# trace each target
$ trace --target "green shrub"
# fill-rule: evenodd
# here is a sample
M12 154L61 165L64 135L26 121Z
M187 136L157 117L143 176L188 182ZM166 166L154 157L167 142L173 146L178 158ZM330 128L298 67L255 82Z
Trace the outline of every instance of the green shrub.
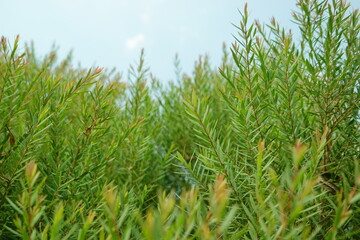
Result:
M349 239L360 238L359 112L360 98L359 86L360 66L359 10L351 11L349 5L343 1L299 0L292 19L298 26L298 35L284 29L273 18L269 24L250 23L246 5L242 12L234 42L229 50L225 46L223 62L219 69L212 69L206 56L198 59L191 75L181 74L179 59L175 59L178 82L164 87L150 73L144 62L142 51L138 65L130 67L126 81L120 74L98 68L88 70L72 68L71 56L58 63L55 51L39 60L31 46L22 53L18 50L19 36L11 45L5 37L1 38L0 55L0 224L0 239Z

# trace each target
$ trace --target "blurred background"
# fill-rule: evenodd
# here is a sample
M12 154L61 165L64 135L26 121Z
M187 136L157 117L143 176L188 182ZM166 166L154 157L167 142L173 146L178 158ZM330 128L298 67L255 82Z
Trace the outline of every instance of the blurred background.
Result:
M33 41L37 54L41 56L49 52L53 46L59 47L59 56L63 59L72 49L74 65L80 63L82 67L98 66L108 68L115 68L121 72L126 72L129 65L137 62L141 49L145 48L145 60L152 73L160 80L165 83L175 78L173 60L177 52L184 72L190 73L194 63L200 54L208 54L214 67L220 63L222 55L222 46L224 42L229 45L233 40L232 34L236 34L236 29L232 24L238 25L240 18L239 10L243 9L245 0L103 0L0 0L1 5L0 24L0 34L12 40L19 33L22 43ZM291 10L296 10L295 1L285 0L249 0L248 7L252 20L257 19L261 22L268 22L273 15L285 28L295 28L291 21ZM351 0L352 8L360 8L360 0Z

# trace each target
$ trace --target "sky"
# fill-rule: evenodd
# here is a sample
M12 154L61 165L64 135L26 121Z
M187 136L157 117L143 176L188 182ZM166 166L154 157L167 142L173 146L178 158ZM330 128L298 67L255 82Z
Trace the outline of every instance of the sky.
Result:
M110 69L115 67L119 71L125 74L130 64L136 64L142 48L145 48L145 62L155 76L164 83L175 79L174 60L176 53L179 57L183 71L190 74L195 61L199 55L208 54L214 67L220 63L222 55L222 43L232 44L236 29L232 24L238 25L240 18L238 10L242 10L247 1L249 12L253 19L257 19L261 22L268 22L273 15L285 28L293 28L291 21L291 11L295 9L295 1L289 0L143 0L0 0L1 11L0 18L0 34L12 40L19 33L22 43L33 41L37 52L40 56L49 52L54 44L59 47L59 57L63 59L72 49L74 66L80 62L82 67L100 66ZM360 8L360 0L351 0L352 8Z

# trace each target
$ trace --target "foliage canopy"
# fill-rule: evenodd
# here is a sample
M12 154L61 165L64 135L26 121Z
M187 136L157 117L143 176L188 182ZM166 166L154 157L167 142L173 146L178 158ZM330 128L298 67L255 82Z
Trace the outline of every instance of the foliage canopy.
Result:
M360 237L360 178L359 163L360 63L359 10L350 11L350 5L343 1L298 0L293 19L299 30L298 37L280 26L275 19L264 25L258 22L250 23L246 5L241 14L241 22L235 26L237 31L231 49L224 48L223 64L217 69L212 69L207 56L198 58L191 75L181 74L179 59L175 59L178 81L164 88L145 66L143 51L137 66L130 66L126 83L120 74L100 69L73 69L70 56L58 63L55 51L41 59L37 58L32 47L27 47L24 53L18 51L19 37L12 43L2 36L0 48L0 228L0 239L285 239L355 239Z

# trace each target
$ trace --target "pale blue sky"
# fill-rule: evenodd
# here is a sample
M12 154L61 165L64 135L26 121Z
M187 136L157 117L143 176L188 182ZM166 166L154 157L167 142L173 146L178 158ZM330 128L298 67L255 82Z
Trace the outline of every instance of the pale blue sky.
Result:
M251 17L267 22L274 15L284 26L290 27L291 10L295 8L295 1L289 0L158 0L0 0L1 11L0 18L0 34L12 39L16 34L20 34L22 42L34 41L36 50L40 54L48 53L53 43L60 47L59 55L63 57L72 49L74 58L74 64L80 62L82 66L87 67L94 65L110 68L115 67L122 72L126 71L129 65L137 61L141 48L145 48L146 62L152 71L161 81L166 82L174 77L174 69L173 62L175 54L178 52L182 67L185 72L191 72L194 62L200 54L208 53L213 64L219 64L222 53L222 42L231 43L236 30L230 23L236 24L241 20L237 9L243 9L244 3L248 2ZM360 0L351 0L353 8L360 8Z

